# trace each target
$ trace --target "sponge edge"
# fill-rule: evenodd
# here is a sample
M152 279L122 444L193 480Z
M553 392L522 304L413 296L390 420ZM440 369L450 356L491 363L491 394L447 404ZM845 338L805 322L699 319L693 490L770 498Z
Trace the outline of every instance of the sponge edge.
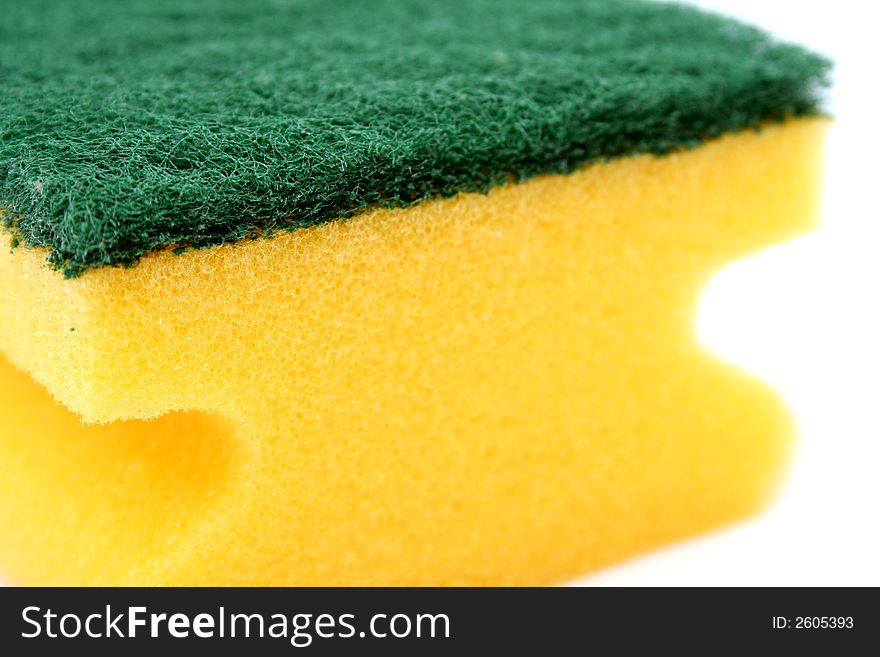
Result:
M47 389L69 412L12 366L0 365L0 528L0 570L22 584L538 584L556 581L751 513L769 497L786 459L793 433L786 411L761 383L700 351L691 323L700 291L713 271L727 261L808 228L814 219L825 120L813 117L730 135L669 156L627 158L495 189L397 210L379 210L287 234L173 256L169 251L145 257L135 269L99 268L71 281L44 266L45 251L6 248L0 256L0 294L10 311L0 315L0 351Z

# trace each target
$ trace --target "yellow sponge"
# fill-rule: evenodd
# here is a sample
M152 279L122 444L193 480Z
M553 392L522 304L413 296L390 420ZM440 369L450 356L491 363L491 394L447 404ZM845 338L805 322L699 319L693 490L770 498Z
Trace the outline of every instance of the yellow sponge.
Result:
M0 350L9 359L0 366L0 572L17 584L317 584L540 584L554 582L751 513L769 498L793 440L790 419L774 395L759 382L701 351L694 341L693 318L701 288L722 263L808 228L814 217L819 157L826 120L806 118L726 136L668 156L625 158L472 194L391 210L379 210L272 237L174 255L169 251L148 255L133 269L99 268L70 281L46 266L44 250L4 247L0 256Z

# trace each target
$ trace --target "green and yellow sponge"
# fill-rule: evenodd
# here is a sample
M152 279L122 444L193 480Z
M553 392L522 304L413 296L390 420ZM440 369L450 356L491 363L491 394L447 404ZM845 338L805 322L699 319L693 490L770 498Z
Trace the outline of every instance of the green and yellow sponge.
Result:
M829 65L819 57L727 19L672 5L638 2L231 2L9 2L0 40L5 85L0 116L0 204L4 209L0 271L0 406L0 574L24 584L530 584L554 582L751 513L769 498L791 445L791 421L774 394L759 382L705 353L694 342L692 321L701 286L723 263L808 228L814 219L823 133L819 96Z

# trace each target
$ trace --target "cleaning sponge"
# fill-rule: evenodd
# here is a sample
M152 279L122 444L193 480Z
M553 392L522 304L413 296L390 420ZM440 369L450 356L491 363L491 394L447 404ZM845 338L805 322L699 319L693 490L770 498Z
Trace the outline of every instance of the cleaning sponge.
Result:
M31 41L2 121L8 247L0 255L0 349L10 362L0 365L0 571L23 584L528 584L553 582L753 512L773 490L793 437L788 414L765 386L699 350L691 322L701 287L722 263L807 228L813 222L824 120L816 114L825 61L722 18L653 3L448 3L353 3L330 12L326 3L205 4L181 0L117 8L60 63ZM83 3L25 36L76 34L95 3ZM39 99L37 89L69 90L67 111Z

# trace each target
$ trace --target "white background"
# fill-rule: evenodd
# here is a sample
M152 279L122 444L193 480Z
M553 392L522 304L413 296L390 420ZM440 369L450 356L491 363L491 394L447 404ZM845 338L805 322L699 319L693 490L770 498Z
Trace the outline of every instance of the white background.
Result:
M698 324L703 342L719 355L761 376L779 390L797 416L802 432L793 467L777 501L759 518L651 554L576 582L580 585L880 585L880 321L880 152L877 71L880 61L877 4L871 0L816 1L774 0L697 0L694 4L735 16L832 57L836 66L829 107L835 118L828 150L826 193L822 227L812 233L730 266L712 281L705 294Z
M775 385L798 416L802 434L794 464L779 499L759 518L659 551L574 582L583 585L880 585L880 308L880 148L876 66L880 65L874 0L798 1L792 0L703 0L695 3L739 17L833 57L837 65L829 106L836 119L829 145L824 225L813 233L737 263L720 273L708 287L699 320L701 337L710 348Z

